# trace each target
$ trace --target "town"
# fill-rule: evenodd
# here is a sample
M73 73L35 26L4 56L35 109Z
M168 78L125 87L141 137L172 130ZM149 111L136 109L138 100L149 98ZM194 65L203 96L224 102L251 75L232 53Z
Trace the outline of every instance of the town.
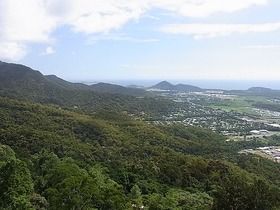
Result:
M159 118L151 118L145 119L148 123L161 124L181 123L185 125L192 125L210 129L221 134L229 137L229 139L236 140L250 140L254 138L261 138L280 134L280 127L279 123L280 119L280 112L250 106L249 102L254 103L252 99L254 97L247 96L246 97L228 93L221 90L207 90L198 92L186 91L176 91L151 89L148 91L152 91L163 97L171 99L176 102L182 104L181 109L168 115L164 115ZM271 98L269 99L264 99L272 103L278 103L278 99ZM241 104L241 100L249 104ZM260 96L255 98L259 100Z

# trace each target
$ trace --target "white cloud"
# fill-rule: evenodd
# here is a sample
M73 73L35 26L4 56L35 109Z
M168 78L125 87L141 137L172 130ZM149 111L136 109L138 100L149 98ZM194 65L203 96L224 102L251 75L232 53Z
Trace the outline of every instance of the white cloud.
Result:
M11 0L7 1L3 0L0 0L1 1L1 25L0 34L1 38L8 41L25 42L46 42L50 40L50 35L57 25L56 20L52 16L48 15L46 10L44 6L44 1L38 0L27 0L23 1Z
M163 26L160 30L163 32L175 34L192 35L197 39L204 38L211 38L219 36L225 36L230 35L235 33L242 34L247 33L270 32L275 31L280 29L280 23L268 23L264 24L172 24Z
M41 55L50 55L55 53L56 52L54 48L49 46L49 47L46 48L44 52L41 53Z
M108 1L100 1L96 4L89 3L87 7L82 8L83 12L79 12L79 13L76 17L70 24L73 27L74 31L81 32L86 34L90 34L100 32L108 32L113 29L118 29L130 20L137 19L144 13L146 8L145 3L141 3L141 1L126 1L110 0Z
M0 59L12 61L17 61L21 59L26 55L28 51L26 46L22 44L19 44L15 42L4 42L0 43Z
M87 35L97 33L109 33L111 30L120 28L129 21L138 19L143 16L147 16L146 12L153 8L158 8L188 17L206 17L217 12L231 12L246 8L252 5L262 5L267 4L269 0L186 0L103 0L26 0L22 1L16 0L0 0L0 41L6 43L17 43L23 56L23 46L29 45L33 43L49 43L54 40L53 33L56 29L62 26L70 26L74 32L83 33ZM7 57L12 56L8 52ZM14 58L19 58L19 55Z

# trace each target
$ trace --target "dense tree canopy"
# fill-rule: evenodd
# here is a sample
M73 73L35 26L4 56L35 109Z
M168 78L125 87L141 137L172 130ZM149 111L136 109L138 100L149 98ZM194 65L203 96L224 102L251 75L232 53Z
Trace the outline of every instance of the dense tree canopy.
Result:
M56 106L49 106L28 102L23 102L6 98L0 98L0 191L1 209L138 209L227 209L276 209L280 204L280 190L279 165L268 160L251 155L244 155L238 154L239 149L253 146L256 142L225 142L224 137L204 129L179 125L160 126L150 125L141 121L137 121L127 114L113 111L87 112L62 109ZM270 141L277 141L275 136Z

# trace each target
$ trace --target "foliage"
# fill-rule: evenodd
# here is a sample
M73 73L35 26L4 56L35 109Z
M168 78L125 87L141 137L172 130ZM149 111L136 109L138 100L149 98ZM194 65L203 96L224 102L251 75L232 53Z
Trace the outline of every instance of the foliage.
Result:
M6 98L0 98L0 191L1 209L133 209L143 206L148 209L221 209L272 209L279 206L280 180L278 175L280 170L279 165L268 160L261 159L258 161L255 156L237 154L238 150L249 145L225 142L224 138L211 131L191 126L187 127L180 125L158 126L148 124L141 121L137 121L127 114L111 111L81 112L77 110L61 109L60 107L13 100Z
M1 203L0 205L1 209L34 209L30 202L31 196L34 190L33 187L33 181L31 177L30 171L28 170L27 166L23 161L15 159L10 159L0 170L0 197Z

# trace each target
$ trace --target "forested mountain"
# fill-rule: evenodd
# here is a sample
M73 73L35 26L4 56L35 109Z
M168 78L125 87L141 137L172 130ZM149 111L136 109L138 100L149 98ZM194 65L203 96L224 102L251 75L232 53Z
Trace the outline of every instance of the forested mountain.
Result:
M199 91L197 92L204 90L200 88L195 86L184 84L180 84L174 85L166 81L163 81L155 85L150 87L152 89L166 90L175 91L183 92L194 91Z
M0 193L0 209L48 209L52 210L87 209L117 210L130 209L149 209L153 210L170 209L199 210L258 209L277 210L280 205L280 165L269 160L252 155L238 154L238 150L255 146L265 146L265 143L255 141L245 142L226 142L224 137L205 129L178 124L168 125L151 125L141 120L141 115L160 116L176 109L188 108L188 104L175 102L160 98L146 98L113 94L97 93L91 90L84 90L80 84L73 85L53 76L44 77L41 73L20 65L0 63ZM274 136L270 138L274 143L280 141L279 137Z
M150 88L164 90L172 90L174 89L174 85L166 81L163 81L155 85L150 87Z
M270 89L272 88L256 87L251 87L253 88L249 88L246 92L250 93L251 94L266 96L271 96L275 97L280 98L280 90Z
M273 91L273 90L269 88L259 87L252 87L250 88L246 91L252 92L261 93L265 93Z
M51 100L54 98L63 96L64 94L69 95L69 92L76 91L84 95L87 91L94 95L95 92L106 93L127 95L136 96L147 96L149 93L142 89L128 88L122 86L103 83L98 84L89 86L81 83L72 83L64 80L54 75L49 75L45 76L38 71L35 71L28 67L21 65L17 64L13 64L2 62L0 64L0 87L2 91L1 95L18 98L18 97L23 96L40 101L44 99Z
M43 76L50 81L51 81L55 84L53 85L60 85L60 86L70 90L91 90L91 87L85 84L81 83L74 83L66 81L54 75L45 75L47 76Z
M120 85L116 85L108 83L99 83L91 85L87 85L82 83L72 83L64 80L54 75L46 75L48 76L43 76L57 85L58 84L65 88L72 90L89 90L101 93L121 94L122 95L141 96L148 96L149 94L148 92L142 89L126 87L124 87Z
M33 70L30 68L26 66L18 64L7 63L3 62L0 61L0 82L1 88L5 87L7 85L10 87L12 85L22 82L37 84L41 84L46 83L46 82L42 74L38 71Z
M149 93L142 89L135 88L125 87L118 85L111 84L107 83L96 83L98 84L90 85L91 89L97 92L105 93L120 94L136 96L148 96L149 94Z

